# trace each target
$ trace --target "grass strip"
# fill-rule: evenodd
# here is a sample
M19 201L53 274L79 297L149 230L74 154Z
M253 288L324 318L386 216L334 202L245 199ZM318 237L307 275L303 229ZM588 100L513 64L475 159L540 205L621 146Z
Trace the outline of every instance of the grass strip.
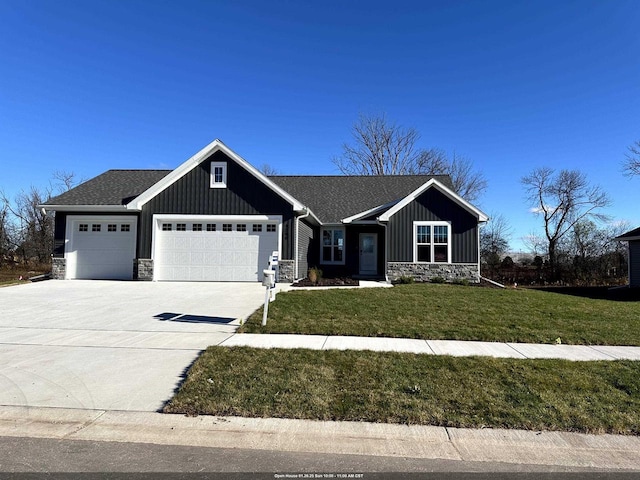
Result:
M328 290L322 291L297 291L280 293L270 307L267 327L261 327L262 309L254 313L240 331L250 333L284 333L386 337L540 343L553 343L558 338L565 344L608 345L640 345L640 302L626 302L580 297L527 289L509 289L505 290L453 285L425 284L397 285L391 289Z
M265 349L210 347L195 362L178 392L163 410L168 413L198 414L378 422L479 428L483 427L573 431L591 433L640 434L640 362L624 361L577 362L559 360L531 360L435 356L399 353Z

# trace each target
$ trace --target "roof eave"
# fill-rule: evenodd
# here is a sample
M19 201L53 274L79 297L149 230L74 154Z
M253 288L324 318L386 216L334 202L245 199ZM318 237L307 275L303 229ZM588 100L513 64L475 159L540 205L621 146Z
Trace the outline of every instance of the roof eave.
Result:
M46 210L57 211L67 211L90 212L110 212L119 211L136 210L125 205L57 205L43 204L36 207Z

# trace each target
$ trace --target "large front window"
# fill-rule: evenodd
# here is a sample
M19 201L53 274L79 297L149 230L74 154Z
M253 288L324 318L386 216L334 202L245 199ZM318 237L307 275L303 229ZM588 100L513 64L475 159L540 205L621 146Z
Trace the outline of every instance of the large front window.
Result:
M328 264L332 263L339 264L344 264L344 229L340 228L333 229L323 229L322 234L322 263Z
M450 263L451 259L450 224L441 222L414 222L414 262L429 263Z

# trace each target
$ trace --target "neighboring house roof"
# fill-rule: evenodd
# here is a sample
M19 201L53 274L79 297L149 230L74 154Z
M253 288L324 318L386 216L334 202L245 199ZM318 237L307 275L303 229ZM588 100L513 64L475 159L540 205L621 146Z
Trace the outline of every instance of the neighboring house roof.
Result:
M615 238L613 239L616 240L621 241L640 240L640 227L639 227Z
M43 206L120 206L124 207L129 202L170 173L172 170L110 170L46 202Z
M272 181L308 207L324 224L338 223L347 218L385 205L388 207L400 201L434 177L445 185L452 186L449 176L411 175L398 175L396 176L268 176Z

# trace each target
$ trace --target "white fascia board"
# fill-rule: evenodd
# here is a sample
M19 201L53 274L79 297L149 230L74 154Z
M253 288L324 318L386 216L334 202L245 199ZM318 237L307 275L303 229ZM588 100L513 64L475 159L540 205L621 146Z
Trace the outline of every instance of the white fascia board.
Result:
M222 143L218 138L198 152L166 176L137 197L127 205L128 209L141 210L144 204L145 204L203 162L218 150L223 152L268 187L283 198L290 203L295 211L300 211L304 210L304 206L298 201L270 180L245 160Z
M436 188L452 200L477 217L479 222L486 222L490 219L488 216L465 200L453 191L434 178L432 178L427 182L406 197L379 217L379 220L384 222L389 220L392 216L413 201L428 189L432 187Z
M346 218L342 219L342 223L346 224L351 223L363 217L369 216L374 214L380 211L385 210L391 207L397 203L397 201L393 201L383 205L378 206L368 210Z
M39 205L37 207L45 210L58 211L90 212L113 212L131 210L124 205Z

